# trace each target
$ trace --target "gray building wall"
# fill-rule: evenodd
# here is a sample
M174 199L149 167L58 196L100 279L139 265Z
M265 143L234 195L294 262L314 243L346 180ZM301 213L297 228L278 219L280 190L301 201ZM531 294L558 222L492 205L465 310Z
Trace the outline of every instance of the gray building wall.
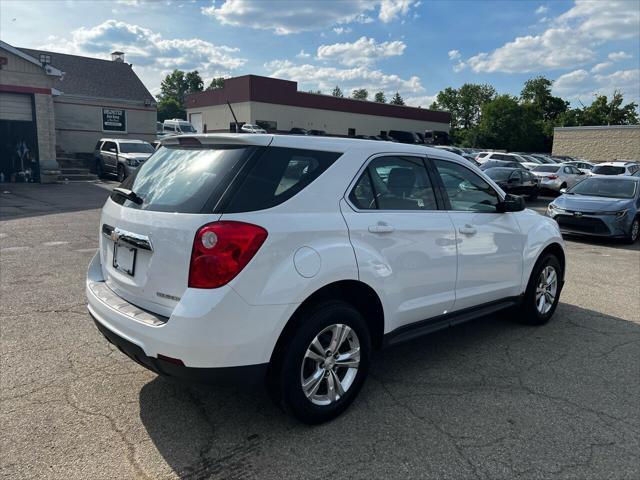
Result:
M604 162L618 160L640 160L640 125L631 126L600 126L568 127L554 128L552 155L567 155L585 159L596 162Z
M150 142L155 140L157 112L156 107L146 106L141 103L94 98L78 97L63 94L59 97L55 97L54 102L57 144L63 150L68 153L89 153L93 151L98 140L103 137L118 138L127 138L145 140ZM102 108L124 109L126 111L127 133L102 131Z

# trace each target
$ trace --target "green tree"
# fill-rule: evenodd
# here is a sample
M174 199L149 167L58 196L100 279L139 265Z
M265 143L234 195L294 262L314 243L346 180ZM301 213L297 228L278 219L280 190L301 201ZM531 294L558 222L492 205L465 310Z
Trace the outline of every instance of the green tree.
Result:
M180 70L174 70L173 72L167 75L161 83L161 94L158 96L160 100L167 98L175 98L182 106L184 103L185 95L203 90L203 82L197 70L186 73Z
M623 105L624 101L623 94L619 91L615 91L610 101L606 95L597 95L591 105L585 107L580 110L577 115L579 125L591 126L604 125L633 125L638 124L638 104L633 102Z
M380 91L376 93L375 92L374 100L375 102L380 103L386 103L386 97L384 93L385 92Z
M363 100L367 100L368 98L368 92L366 89L362 88L363 89L357 89L353 90L352 94L352 98L354 99Z
M209 85L206 90L212 90L219 89L224 87L224 81L225 83L224 77L213 77Z
M516 97L509 95L499 95L494 99L484 104L479 122L475 133L477 142L485 148L507 149L509 151L540 151L544 148L545 138L538 117L538 112L530 105L520 103Z
M336 85L332 92L332 96L337 97L343 98L344 96L342 91L339 86Z
M183 106L177 99L171 97L167 97L159 100L157 107L157 120L161 122L168 119L181 118L186 118L186 112Z
M449 111L452 115L452 119L451 123L452 129L469 129L475 127L480 120L483 105L490 101L496 97L496 91L492 86L485 84L474 84L466 83L458 89L448 87L437 94L436 101L431 107L432 109Z
M187 88L185 94L188 94L196 92L202 92L204 89L204 83L198 71L194 70L186 73L185 78Z
M315 90L311 89L312 90L308 90L308 93L317 94L322 94L322 91L318 89L319 90Z
M389 104L396 105L405 105L405 103L403 99L399 93L397 92L396 92L390 101Z

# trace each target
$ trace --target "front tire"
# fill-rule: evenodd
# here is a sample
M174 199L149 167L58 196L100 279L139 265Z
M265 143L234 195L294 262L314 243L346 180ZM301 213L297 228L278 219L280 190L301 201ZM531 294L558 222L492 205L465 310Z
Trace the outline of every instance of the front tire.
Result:
M533 325L542 325L548 322L553 315L559 301L564 275L561 265L557 257L551 253L547 253L538 260L532 272L525 294L521 310L522 314L520 318L522 323Z
M125 170L123 165L122 164L118 164L117 169L117 178L118 182L122 183L125 180L126 176Z
M340 301L330 301L318 305L300 313L302 320L291 334L275 362L271 383L271 389L285 410L299 420L308 424L319 424L330 420L340 415L353 402L364 382L368 372L371 345L370 334L366 323L360 312L348 303Z
M632 244L636 242L640 236L640 217L636 217L632 223L629 233L625 239L627 243Z
M528 199L531 201L536 201L539 195L539 189L535 188L537 189L532 190L530 194L528 195Z

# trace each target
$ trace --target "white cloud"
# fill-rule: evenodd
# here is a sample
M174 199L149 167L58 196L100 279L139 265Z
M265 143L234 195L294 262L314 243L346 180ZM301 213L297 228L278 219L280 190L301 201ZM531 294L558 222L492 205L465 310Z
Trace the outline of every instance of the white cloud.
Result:
M519 37L490 53L481 53L469 58L467 62L476 73L496 72L517 73L571 67L593 60L595 53L583 40L568 28L550 28L540 35Z
M379 19L385 23L387 23L396 19L401 16L405 16L408 14L411 7L420 3L413 0L383 0L380 2Z
M618 51L620 52L613 52L608 55L609 60L616 61L618 61L632 58L632 55L627 53L623 51Z
M277 35L284 35L309 31L320 30L351 23L370 23L374 21L371 15L378 9L378 17L382 22L387 23L407 15L412 6L420 4L414 0L362 0L338 1L307 0L296 3L294 7L289 0L277 0L268 2L260 0L225 0L219 7L213 1L210 6L200 8L202 13L215 19L222 24L274 31Z
M406 47L405 43L401 41L394 41L377 43L374 39L363 36L354 42L337 43L329 45L320 45L317 50L317 58L321 60L334 60L346 66L369 65L374 63L379 60L390 57L402 55Z
M263 65L269 72L269 76L297 81L299 90L318 89L326 93L330 92L338 84L345 94L349 96L353 89L364 88L368 90L371 97L376 92L381 90L387 93L388 98L397 91L405 98L418 98L425 102L428 97L424 95L425 89L416 75L409 78L402 78L398 75L385 73L378 69L370 69L364 66L349 68L321 67L309 64L295 64L288 60L274 60ZM418 103L424 107L426 104Z
M594 95L601 94L611 96L615 90L621 90L625 96L625 101L633 101L638 102L640 98L640 69L621 70L608 74L597 74L592 75L584 69L579 69L560 76L554 83L553 90L554 94L559 95L565 98L579 100L586 104L592 99Z
M540 5L535 11L535 14L539 15L543 15L544 14L548 11L548 7L544 5Z
M436 101L437 96L424 95L422 96L408 96L403 98L406 105L410 106L419 107L427 109L431 106L432 103Z
M239 57L237 48L221 45L215 45L209 42L195 38L189 39L167 39L149 29L136 25L114 20L108 20L93 27L83 27L73 31L68 38L51 37L39 48L66 53L85 55L108 59L110 52L117 49L125 52L125 60L144 70L142 74L148 81L150 87L154 88L160 80L160 75L174 69L191 70L198 69L202 76L226 76L232 71L245 65L246 60Z
M346 34L351 32L352 30L351 28L347 27L334 27L332 30L338 35Z
M448 52L448 56L450 60L455 60L461 58L461 53L458 51L460 50L451 50Z
M612 62L601 62L603 63L599 63L592 67L590 71L593 73L597 73L605 70L612 66Z
M466 68L466 63L462 61L458 61L453 67L453 69L455 73L459 73L460 72Z
M311 56L311 54L305 52L303 48L296 56L298 58L310 58Z
M593 61L595 57L595 47L607 41L631 38L639 35L640 12L635 1L599 1L577 0L573 7L552 21L547 29L539 34L518 37L491 52L483 52L469 58L466 63L476 72L495 72L518 73L565 68L572 68Z

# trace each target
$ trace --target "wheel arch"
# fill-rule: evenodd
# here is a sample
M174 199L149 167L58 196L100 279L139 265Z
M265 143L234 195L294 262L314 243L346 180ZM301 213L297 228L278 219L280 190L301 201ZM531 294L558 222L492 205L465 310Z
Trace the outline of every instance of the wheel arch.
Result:
M535 264L545 255L549 253L554 255L560 263L562 270L561 274L563 282L564 280L566 268L566 258L565 253L563 248L560 244L556 242L552 242L545 247L540 253L537 258Z
M333 300L341 300L350 304L362 314L369 328L373 348L381 348L384 334L384 312L381 299L373 288L364 282L357 280L340 280L328 284L315 291L304 300L296 309L287 322L278 339L271 354L271 364L277 359L278 355L304 317L302 313L309 308L326 301Z

